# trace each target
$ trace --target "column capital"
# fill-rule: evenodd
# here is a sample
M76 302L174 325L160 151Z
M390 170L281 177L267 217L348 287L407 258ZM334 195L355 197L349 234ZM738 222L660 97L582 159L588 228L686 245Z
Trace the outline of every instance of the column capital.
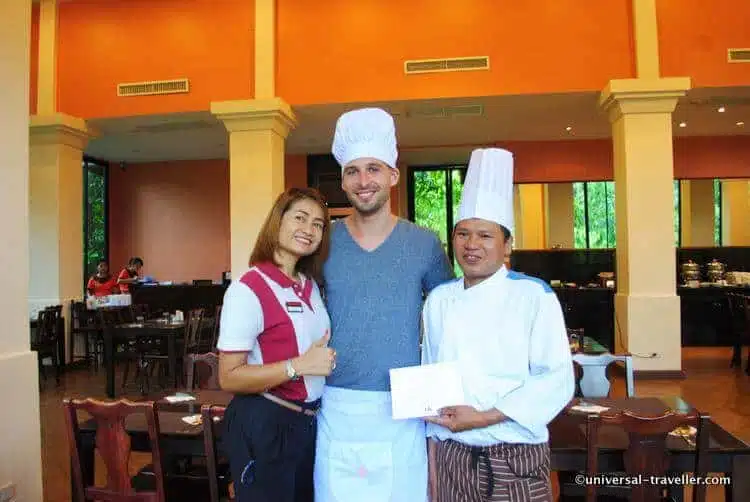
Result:
M297 125L297 119L289 104L279 97L263 99L211 102L210 112L223 122L228 132L249 131L266 131L271 130L285 139L291 130Z
M631 114L654 113L673 113L678 99L686 94L691 87L691 81L689 77L671 77L669 78L647 79L619 79L611 80L601 92L599 102L600 106L608 115L610 122L614 122L624 115Z
M98 131L88 126L85 120L62 113L57 113L48 115L34 115L30 117L30 143L32 146L39 145L50 145L59 144L72 147L84 151L89 140L98 136Z

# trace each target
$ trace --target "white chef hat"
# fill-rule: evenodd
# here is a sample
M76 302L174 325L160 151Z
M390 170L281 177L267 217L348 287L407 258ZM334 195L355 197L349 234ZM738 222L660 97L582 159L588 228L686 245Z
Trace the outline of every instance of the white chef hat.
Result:
M361 158L374 158L383 162L389 166L395 168L398 155L394 121L391 115L379 108L365 108L347 112L340 116L337 122L332 147L332 153L342 168L352 161Z
M457 223L465 219L476 218L492 221L506 228L512 235L514 227L513 154L507 150L495 148L473 150L463 188L461 200L458 212Z

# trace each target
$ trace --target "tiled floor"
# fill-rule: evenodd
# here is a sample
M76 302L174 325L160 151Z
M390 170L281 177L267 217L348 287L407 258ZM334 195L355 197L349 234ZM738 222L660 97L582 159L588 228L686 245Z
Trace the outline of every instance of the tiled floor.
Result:
M723 348L684 349L683 357L687 378L682 380L636 381L636 394L644 396L679 395L702 411L711 413L715 421L745 441L750 443L750 377L740 370L728 368L730 349ZM53 378L44 383L40 400L45 502L70 501L69 458L66 433L61 404L62 397L104 397L104 370L96 373L83 369L65 374L60 386L55 387ZM722 488L709 489L709 502L724 500ZM613 389L614 395L624 395L624 382L618 378ZM134 454L132 462L135 466L149 459L148 455ZM103 469L98 468L97 473L102 474Z

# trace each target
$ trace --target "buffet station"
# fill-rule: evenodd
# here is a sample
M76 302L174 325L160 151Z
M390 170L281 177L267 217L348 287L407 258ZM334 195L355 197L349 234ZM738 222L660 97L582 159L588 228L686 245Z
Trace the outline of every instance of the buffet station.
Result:
M617 290L616 265L616 249L550 249L546 250L514 250L511 256L511 269L541 278L550 284L560 300L568 328L584 329L585 335L614 351L615 333L619 328L614 309L614 296ZM712 247L708 248L676 248L676 292L681 302L681 333L683 346L732 346L734 341L728 297L731 292L750 293L750 247Z

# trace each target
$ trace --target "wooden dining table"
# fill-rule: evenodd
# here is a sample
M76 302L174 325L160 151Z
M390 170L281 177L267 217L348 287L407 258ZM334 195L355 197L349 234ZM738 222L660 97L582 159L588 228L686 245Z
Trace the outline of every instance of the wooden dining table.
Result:
M105 327L103 331L104 357L104 365L106 369L106 386L105 391L108 398L115 398L115 349L117 345L140 338L161 338L166 340L169 377L173 380L173 387L177 388L179 384L179 374L177 370L177 353L178 341L184 334L185 326L184 322L169 322L165 319L159 319L133 323L119 324Z
M192 394L196 400L171 404L161 399L156 402L161 430L163 455L190 456L205 456L202 425L189 425L181 419L186 416L200 413L201 404L227 405L233 395L222 391L198 391ZM750 502L750 446L711 420L709 447L708 472L731 476L731 488L726 491L732 502ZM587 445L580 415L569 408L579 401L575 399L549 425L550 436L551 464L552 471L573 471L586 472ZM693 408L678 396L662 397L641 397L610 399L586 399L587 402L609 407L614 411L628 410L642 414L658 415L668 410L688 411ZM623 455L628 445L628 436L623 430L613 426L601 426L599 441L599 472L618 472L624 470ZM677 474L694 472L695 446L680 436L669 436L666 442L670 461L668 472ZM90 480L94 480L94 455L95 425L90 421L81 424L82 441L80 445L84 476ZM132 416L125 424L131 437L133 451L149 451L150 447L144 417ZM222 451L222 443L218 441L217 448Z
M727 499L735 502L750 501L750 446L712 420L710 424L708 472L728 476L731 481L726 487ZM585 426L580 413L570 408L582 400L576 397L563 413L559 414L549 425L550 437L551 462L552 470L586 472L587 448ZM693 407L678 396L659 397L637 397L613 399L600 398L594 399L586 398L584 402L606 407L615 412L627 410L643 416L659 416L670 410L685 413L693 411ZM629 440L627 433L618 426L601 425L599 432L598 471L604 473L624 472L623 452L628 448ZM668 472L672 474L693 473L695 469L695 439L676 435L668 435L666 442L669 458Z

